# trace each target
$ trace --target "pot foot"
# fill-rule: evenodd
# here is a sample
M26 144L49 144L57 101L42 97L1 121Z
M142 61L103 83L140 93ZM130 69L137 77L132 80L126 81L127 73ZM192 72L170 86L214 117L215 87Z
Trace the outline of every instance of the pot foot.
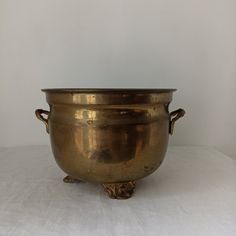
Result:
M78 179L75 179L75 178L68 175L68 177L67 175L64 179L63 177L63 182L68 183L82 182L84 182Z
M114 183L108 183L102 184L103 187L105 192L107 193L110 198L115 199L126 199L131 198L135 190L136 182L137 181L128 181L130 182Z

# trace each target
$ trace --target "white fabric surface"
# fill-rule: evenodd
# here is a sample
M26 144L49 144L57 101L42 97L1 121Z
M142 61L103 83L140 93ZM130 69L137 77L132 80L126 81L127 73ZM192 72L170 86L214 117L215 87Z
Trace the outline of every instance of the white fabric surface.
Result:
M205 236L236 236L236 165L234 160L212 149L204 147L169 147L164 163L154 174L138 182L136 193L130 200L112 200L107 197L99 185L86 183L66 184L61 181L65 174L57 167L49 146L32 146L21 148L0 148L0 235L33 236L31 235L44 236L60 235L67 236L77 235L128 236L136 235Z

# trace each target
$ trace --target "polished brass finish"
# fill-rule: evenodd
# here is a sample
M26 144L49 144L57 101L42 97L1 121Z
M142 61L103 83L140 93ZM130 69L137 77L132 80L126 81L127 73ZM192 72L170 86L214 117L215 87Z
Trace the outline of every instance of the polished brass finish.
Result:
M124 183L137 180L151 174L159 167L164 158L167 147L169 133L173 133L174 122L184 114L182 108L170 114L168 108L172 98L172 93L176 90L170 89L45 89L47 101L50 106L50 112L40 109L36 110L36 116L45 123L47 130L50 135L51 145L56 161L63 171L73 178L85 181L95 182L111 186L118 183ZM48 115L47 119L42 116L42 114Z
M113 183L103 184L104 191L108 194L109 197L113 199L126 199L130 198L133 194L135 190L136 182L137 181L128 181L130 182L117 183Z
M172 134L173 134L174 126L176 120L177 122L177 120L185 115L185 111L182 109L178 109L170 113L170 117L171 121L170 119L169 133ZM171 118L174 117L173 119Z

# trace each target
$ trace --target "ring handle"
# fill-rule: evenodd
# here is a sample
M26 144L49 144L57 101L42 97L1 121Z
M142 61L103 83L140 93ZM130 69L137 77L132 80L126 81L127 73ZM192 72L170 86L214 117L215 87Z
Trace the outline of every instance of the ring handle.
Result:
M172 136L173 133L174 127L174 125L177 120L185 115L185 110L182 109L178 109L170 113L170 121L169 128L169 132Z
M36 109L35 112L36 117L40 120L45 124L47 133L49 133L48 119L49 119L48 117L50 113L51 112L41 109ZM46 115L47 117L48 118L44 118L42 114Z

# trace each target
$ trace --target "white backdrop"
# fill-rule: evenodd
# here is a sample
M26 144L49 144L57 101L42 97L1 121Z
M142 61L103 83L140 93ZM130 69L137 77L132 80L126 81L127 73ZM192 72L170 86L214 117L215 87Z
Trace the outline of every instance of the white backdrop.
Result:
M171 110L181 107L187 110L186 117L176 124L175 134L171 139L171 144L206 145L215 147L227 154L236 157L236 121L235 97L236 81L236 0L141 0L39 0L0 0L0 146L8 146L42 144L49 143L48 137L42 124L34 116L34 108L47 108L44 95L39 89L47 87L166 87L177 88Z

